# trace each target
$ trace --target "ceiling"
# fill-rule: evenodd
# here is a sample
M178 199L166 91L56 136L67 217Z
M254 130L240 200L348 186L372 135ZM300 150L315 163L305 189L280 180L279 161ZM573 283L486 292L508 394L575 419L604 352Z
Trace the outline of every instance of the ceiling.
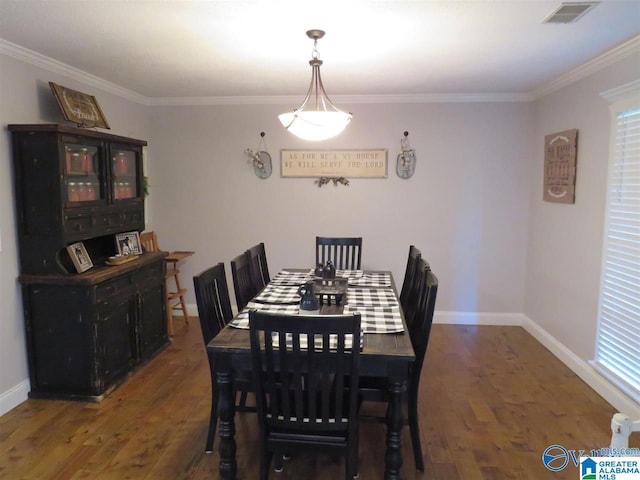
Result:
M640 33L640 0L603 0L574 24L542 24L543 20L559 6L561 1L533 0L412 1L394 0L246 0L207 1L151 0L0 0L0 38L147 98L304 96L311 76L310 60L313 43L304 32L315 27L327 31L318 44L323 82L329 95L522 94L534 91Z

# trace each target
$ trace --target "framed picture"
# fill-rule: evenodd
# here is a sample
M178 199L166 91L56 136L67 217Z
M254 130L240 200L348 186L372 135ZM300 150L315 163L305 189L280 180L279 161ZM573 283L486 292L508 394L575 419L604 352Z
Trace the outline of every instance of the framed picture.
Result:
M65 119L84 127L97 127L107 129L111 129L95 97L51 82L49 82L50 87Z
M119 255L139 255L143 253L139 234L136 230L131 232L127 232L116 234L116 244L118 251Z
M66 247L68 253L78 273L84 272L91 268L93 264L90 257L87 252L87 251L82 242L77 242Z
M577 161L577 151L578 129L573 129L547 135L545 137L544 176L544 183L543 200L548 202L572 204L575 203L576 169Z

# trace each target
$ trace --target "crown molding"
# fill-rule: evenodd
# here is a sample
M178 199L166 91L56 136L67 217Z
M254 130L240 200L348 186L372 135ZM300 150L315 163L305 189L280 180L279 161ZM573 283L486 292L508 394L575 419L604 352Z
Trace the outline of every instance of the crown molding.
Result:
M600 55L588 62L559 77L537 89L531 92L532 98L536 100L567 86L603 69L608 66L618 62L629 56L640 52L640 35L637 35Z
M512 93L463 93L461 94L408 94L386 95L331 95L332 101L342 104L363 104L436 103L454 103L527 102L534 99L530 94ZM214 105L278 105L285 104L298 105L301 100L301 96L230 96L226 97L181 97L147 98L148 104L154 106L191 106Z
M640 98L640 80L636 80L627 84L605 91L600 94L607 102L611 104L631 98L631 97Z
M12 43L0 38L0 53L9 56L51 72L68 77L104 91L134 102L145 105L149 105L149 98L124 88L61 62L55 60L23 47Z
M333 95L332 99L337 102L348 104L380 104L473 103L515 102L527 102L536 100L567 86L627 57L640 51L640 35L637 35L581 66L530 92L518 93L399 94L389 95ZM300 96L230 96L208 97L147 97L112 83L73 67L0 38L0 54L4 54L52 72L77 80L104 91L146 106L195 106L218 105L254 105L297 104L300 100Z

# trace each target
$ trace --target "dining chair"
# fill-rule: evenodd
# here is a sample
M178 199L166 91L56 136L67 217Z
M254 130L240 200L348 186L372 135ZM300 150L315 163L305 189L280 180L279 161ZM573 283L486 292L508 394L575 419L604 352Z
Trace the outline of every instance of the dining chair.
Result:
M358 474L358 384L361 330L359 314L341 315L305 316L303 321L299 316L274 314L251 310L249 314L253 378L258 413L260 454L260 480L267 480L272 458L276 458L276 468L279 472L282 455L297 452L319 451L345 456L345 479L350 480Z
M405 398L407 405L408 417L404 423L409 425L414 455L416 469L424 472L424 463L420 438L418 407L419 384L425 356L428 345L435 307L438 285L438 280L431 270L428 263L423 259L419 257L417 271L419 286L416 314L413 324L408 330L415 353L415 361L409 365L408 376L408 386ZM359 391L364 402L389 402L385 377L366 377L360 376ZM366 415L361 415L361 420L385 423L386 417Z
M179 262L195 253L192 251L172 251L164 258L165 270L166 296L167 312L167 327L169 336L173 336L174 332L173 315L173 310L181 310L186 324L188 325L188 316L187 309L184 297L187 293L187 289L182 287L177 266ZM155 252L162 251L158 243L157 235L155 231L148 231L140 233L140 241L144 251Z
M253 275L250 256L247 250L231 260L231 267L234 289L238 311L241 311L254 296L261 290L253 279Z
M233 317L229 295L224 264L219 263L193 277L194 287L202 335L205 347ZM217 422L217 403L218 395L215 389L215 368L213 356L209 353L208 358L210 367L212 395L209 429L205 452L212 452ZM234 380L234 390L242 395L237 410L244 411L256 411L251 407L246 407L247 392L253 391L250 373L238 373Z
M316 236L316 265L320 264L324 265L329 259L333 263L336 269L360 270L361 266L362 237L322 237Z
M265 247L264 243L260 243L253 246L247 250L251 259L252 277L256 285L260 290L266 286L270 281L270 277L266 255Z
M412 244L409 249L407 264L402 287L399 299L400 304L403 310L405 321L408 326L412 325L418 303L419 288L418 269L419 264L418 260L422 257L421 251Z

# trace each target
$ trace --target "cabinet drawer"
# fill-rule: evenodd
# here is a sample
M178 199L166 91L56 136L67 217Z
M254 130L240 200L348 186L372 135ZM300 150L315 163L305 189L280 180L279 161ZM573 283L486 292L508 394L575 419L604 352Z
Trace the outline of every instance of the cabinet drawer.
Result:
M132 286L130 277L126 277L108 281L96 286L96 302L100 303L115 297L124 296L129 294Z
M134 273L132 280L133 283L137 285L150 285L164 282L164 271L163 262L157 262L145 268Z
M93 227L93 215L89 214L80 214L76 215L64 215L64 229L66 233L71 234L78 234L87 233L91 231Z
M118 230L121 224L120 221L120 214L116 211L111 212L103 213L96 216L96 229L103 232L106 232Z
M133 224L133 225L141 223L144 225L144 212L143 208L130 208L132 209L127 209L122 212L121 217L121 221L124 225L128 225Z

